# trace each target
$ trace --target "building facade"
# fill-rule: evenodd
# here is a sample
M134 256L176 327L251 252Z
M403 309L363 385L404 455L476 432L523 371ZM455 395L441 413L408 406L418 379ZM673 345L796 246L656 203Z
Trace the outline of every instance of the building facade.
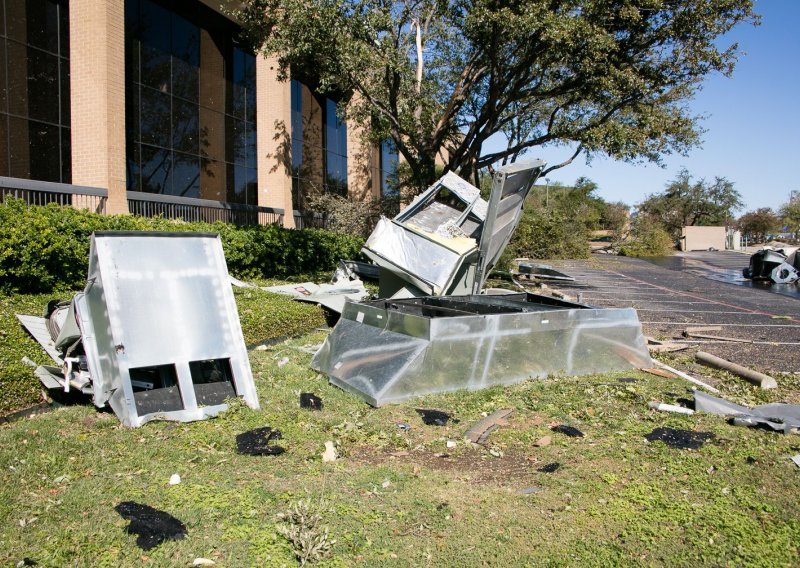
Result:
M397 153L390 144L375 145L364 142L364 129L358 125L343 122L337 113L337 100L316 93L302 80L278 81L276 61L258 56L240 41L240 30L216 0L0 0L0 176L104 188L108 190L107 213L127 213L130 196L157 195L292 210L309 208L312 195L325 191L358 201L390 192L388 178L397 166ZM293 214L283 215L285 225L293 227Z

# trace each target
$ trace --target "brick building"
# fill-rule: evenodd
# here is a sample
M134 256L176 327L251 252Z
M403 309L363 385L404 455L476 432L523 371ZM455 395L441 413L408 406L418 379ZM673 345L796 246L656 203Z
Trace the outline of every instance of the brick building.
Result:
M332 192L358 200L388 192L387 178L398 162L390 144L376 146L362 142L363 128L338 119L335 100L316 94L300 80L278 82L276 61L259 57L239 42L239 28L215 0L0 0L0 176L107 189L106 213L128 213L130 200L169 195L172 202L203 200L248 207L270 207L290 211L306 208L311 192ZM293 214L283 215L284 225L294 226Z

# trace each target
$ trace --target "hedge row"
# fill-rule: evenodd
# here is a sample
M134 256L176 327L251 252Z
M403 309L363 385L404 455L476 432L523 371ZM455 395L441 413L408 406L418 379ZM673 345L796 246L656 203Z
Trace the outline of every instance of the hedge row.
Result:
M229 272L240 278L284 278L334 269L340 259L357 257L364 240L358 237L318 229L290 230L275 226L240 227L221 223L194 223L156 218L147 218L128 215L107 216L52 204L42 207L29 207L22 200L10 199L0 204L0 290L6 293L45 293L64 288L80 289L85 282L90 239L92 232L108 230L149 231L191 231L220 233Z

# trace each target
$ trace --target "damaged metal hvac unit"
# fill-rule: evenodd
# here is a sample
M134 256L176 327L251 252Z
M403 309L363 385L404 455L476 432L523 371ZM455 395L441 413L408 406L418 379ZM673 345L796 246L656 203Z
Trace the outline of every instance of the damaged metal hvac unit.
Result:
M481 295L480 290L519 222L525 198L545 165L542 161L501 167L494 176L489 204L479 198L478 190L450 173L419 197L406 211L392 221L382 220L363 250L380 268L380 294L390 299L346 304L339 321L311 362L313 368L329 376L331 382L377 406L427 394L508 384L553 374L577 375L653 366L635 309L604 309L531 294Z
M542 378L552 374L579 375L653 366L636 312L632 308L619 309L597 308L544 296L521 293L506 295L479 295L380 300L362 303L347 303L339 321L311 362L313 368L329 376L332 383L359 396L372 405L377 406L427 394L516 383L531 378Z
M92 235L87 286L84 292L75 296L68 308L48 310L47 318L19 317L22 322L57 361L64 363L64 369L39 367L36 373L49 388L78 388L92 395L94 404L99 407L109 404L124 425L135 428L155 418L182 421L200 420L226 409L225 398L240 396L251 408L258 408L258 401L220 239L217 234L101 232Z
M540 160L503 166L494 175L489 203L480 197L479 190L453 173L448 173L414 200L407 208L392 220L382 218L361 251L379 267L380 297L389 298L475 294L479 293L489 273L496 263L520 220L524 201L546 164Z

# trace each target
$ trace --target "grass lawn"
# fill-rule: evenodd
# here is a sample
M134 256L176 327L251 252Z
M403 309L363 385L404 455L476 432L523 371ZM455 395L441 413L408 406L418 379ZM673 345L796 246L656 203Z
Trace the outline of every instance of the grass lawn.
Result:
M137 429L123 429L113 414L97 410L87 402L0 426L0 565L13 565L27 557L42 566L190 566L196 557L209 558L219 566L295 566L297 547L280 533L287 525L278 515L302 502L319 515L334 543L320 564L329 566L614 565L798 565L800 469L787 458L800 452L798 437L731 426L721 417L665 414L647 410L648 400L671 402L686 395L687 383L636 372L530 381L516 386L433 396L374 410L310 370L308 350L324 341L324 333L311 331L324 321L319 310L253 290L235 292L248 345L289 334L296 337L250 353L261 405L258 412L239 405L215 419L189 424L154 422ZM169 512L187 525L187 536L143 552L114 507L122 501L136 501ZM34 360L46 361L7 318L15 311L39 312L48 297L3 298L1 356L4 366L25 353ZM720 374L723 393L734 401L795 400L800 390L798 375L777 377L781 389L764 394L732 377ZM285 454L257 457L236 454L235 434L263 425L280 429ZM696 450L675 449L643 436L662 426L709 432L715 437ZM473 446L463 441L463 432L486 413L502 408L514 409L507 426L492 433L486 447ZM435 408L449 412L460 422L426 427L415 408ZM13 373L15 393L39 393L30 369L23 366ZM299 408L299 392L313 392L325 401L322 412ZM572 438L549 430L562 422L579 428L586 437ZM321 458L325 441L334 441L340 458L327 464ZM312 538L324 529L298 525ZM550 474L537 470L553 462L561 465ZM175 472L182 477L179 485L168 484ZM549 445L535 445L545 435L552 439Z

